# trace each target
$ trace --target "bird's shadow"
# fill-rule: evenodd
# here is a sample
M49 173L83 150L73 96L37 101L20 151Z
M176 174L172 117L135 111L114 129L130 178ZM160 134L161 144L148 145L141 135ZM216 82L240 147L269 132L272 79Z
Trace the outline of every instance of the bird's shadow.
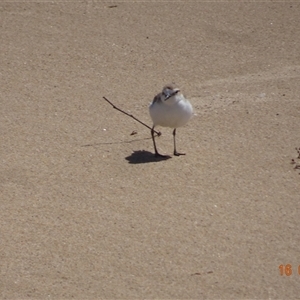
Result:
M171 156L157 157L152 153L148 151L144 150L137 150L139 151L134 151L132 154L124 158L131 164L139 164L146 163L157 162L167 160L171 158Z

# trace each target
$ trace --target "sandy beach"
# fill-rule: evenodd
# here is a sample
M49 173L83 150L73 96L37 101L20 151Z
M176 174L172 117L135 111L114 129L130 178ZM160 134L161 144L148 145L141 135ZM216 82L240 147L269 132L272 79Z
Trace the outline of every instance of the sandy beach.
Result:
M296 148L300 148L300 26L300 3L284 1L247 2L147 1L100 2L99 1L5 2L0 3L0 69L1 103L0 126L1 130L0 213L0 299L300 299L300 217L300 160ZM186 156L172 157L173 145L172 129L158 127L162 134L156 141L160 152L172 156L168 160L155 159L150 130L114 109L102 97L106 97L119 107L151 126L148 105L168 82L175 82L194 106L194 116L187 125L177 130L177 146Z

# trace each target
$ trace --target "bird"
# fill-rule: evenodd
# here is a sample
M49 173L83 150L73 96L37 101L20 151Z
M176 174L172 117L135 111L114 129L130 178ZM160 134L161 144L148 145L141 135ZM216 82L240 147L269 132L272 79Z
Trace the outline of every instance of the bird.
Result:
M180 91L176 84L172 83L164 86L161 93L157 94L154 98L152 102L149 107L149 111L153 124L151 131L151 135L153 142L155 154L156 157L166 157L165 155L161 155L158 151L156 145L154 133L155 133L154 129L156 125L157 126L168 127L173 129L173 137L174 149L173 154L176 156L185 155L185 153L177 152L176 145L176 129L185 125L189 121L193 114L193 109L191 104L184 96Z

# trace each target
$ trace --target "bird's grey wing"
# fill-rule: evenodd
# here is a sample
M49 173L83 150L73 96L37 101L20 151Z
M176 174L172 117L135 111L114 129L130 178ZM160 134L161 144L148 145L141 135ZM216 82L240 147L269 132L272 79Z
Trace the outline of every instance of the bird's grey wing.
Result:
M152 103L153 104L157 102L159 102L157 103L161 102L161 94L160 93L156 95L153 100Z

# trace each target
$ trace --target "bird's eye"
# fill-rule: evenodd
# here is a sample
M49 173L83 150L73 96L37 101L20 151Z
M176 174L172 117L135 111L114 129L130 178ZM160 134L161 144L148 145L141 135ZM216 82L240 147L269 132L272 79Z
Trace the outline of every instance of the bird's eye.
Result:
M163 94L166 98L169 97L170 93L169 94L169 90L165 90L163 93Z

